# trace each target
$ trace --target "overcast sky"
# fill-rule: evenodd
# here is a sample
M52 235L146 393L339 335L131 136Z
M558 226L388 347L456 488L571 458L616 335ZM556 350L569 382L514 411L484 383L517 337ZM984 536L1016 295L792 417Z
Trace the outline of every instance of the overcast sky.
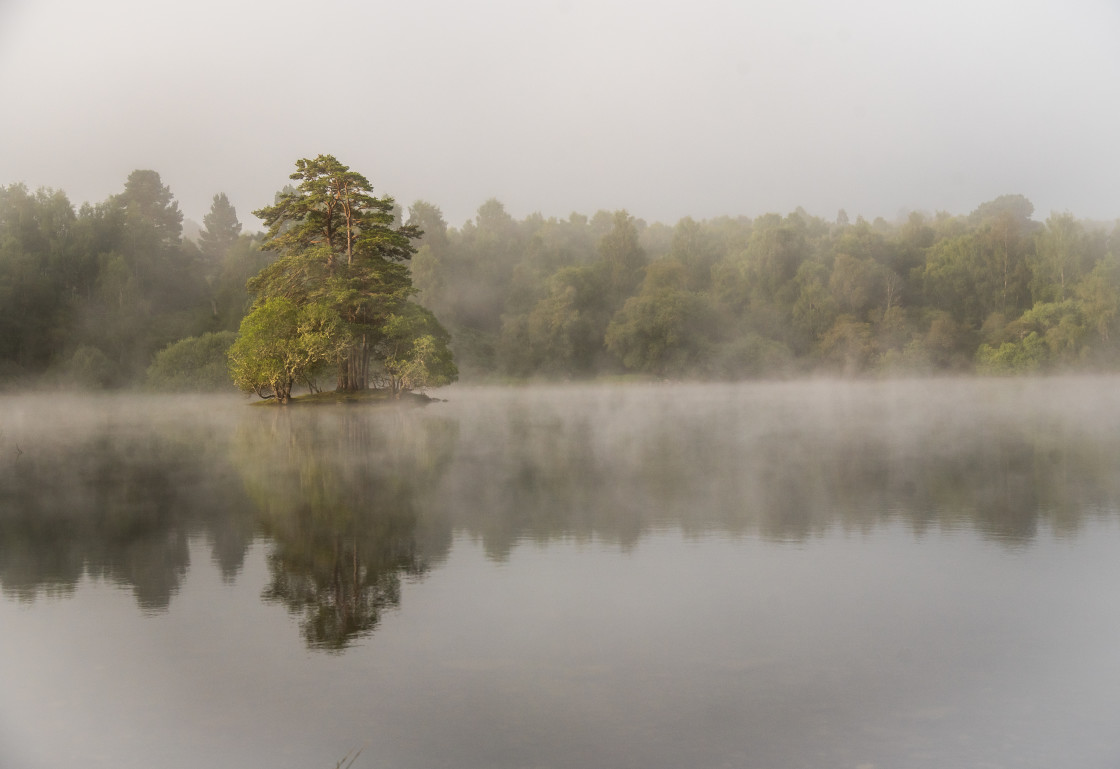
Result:
M289 0L0 0L0 186L16 182L65 190L74 205L105 200L137 167L157 170L188 217L200 222L216 192L226 192L250 228L250 211L271 202L299 158L332 153L405 206L421 198L440 206L450 224L460 226L487 198L496 197L518 218L537 211L551 217L623 208L648 221L790 211L798 205L831 220L842 207L852 216L893 218L905 209L964 213L1003 193L1025 194L1042 220L1054 209L1104 221L1120 217L1120 4L1114 0L942 0L928 3L813 0L665 3L654 0L431 1Z

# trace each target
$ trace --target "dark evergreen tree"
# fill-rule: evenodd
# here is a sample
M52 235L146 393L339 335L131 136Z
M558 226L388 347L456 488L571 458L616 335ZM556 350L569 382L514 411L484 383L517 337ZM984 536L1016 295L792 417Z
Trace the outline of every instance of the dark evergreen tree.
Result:
M200 234L200 248L204 256L212 263L218 263L224 258L238 238L243 227L238 220L236 210L230 203L224 192L214 196L210 210L203 218L204 228Z

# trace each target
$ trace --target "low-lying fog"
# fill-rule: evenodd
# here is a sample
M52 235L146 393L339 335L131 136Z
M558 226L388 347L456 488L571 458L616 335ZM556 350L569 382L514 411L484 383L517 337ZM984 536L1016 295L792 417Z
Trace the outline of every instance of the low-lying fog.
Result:
M236 397L27 395L0 398L0 488L5 502L0 522L8 531L0 550L17 542L27 520L44 536L46 521L94 537L123 533L134 548L137 532L200 528L215 537L234 520L243 521L245 540L267 519L309 508L340 510L363 519L398 515L421 519L446 544L457 529L481 538L495 557L505 555L520 539L593 538L634 546L650 529L675 528L798 540L836 527L865 529L896 518L920 532L932 526L969 526L1006 543L1029 542L1041 525L1059 534L1076 530L1081 518L1111 511L1120 496L1114 462L1120 451L1120 390L1114 377L1042 379L760 383L739 385L589 385L494 388L455 387L438 392L447 402L397 408L253 406Z
M757 765L871 765L944 766L985 754L997 765L1031 766L1032 755L1079 756L1084 767L1120 757L1112 731L1086 721L1115 700L1103 674L1119 669L1120 628L1108 604L1120 499L1120 380L1111 376L1040 379L757 383L737 385L584 385L445 389L429 406L252 406L240 397L8 395L0 398L0 620L12 645L1 655L0 764L45 767L65 748L89 767L258 763L279 766L326 765L362 744L370 766ZM197 683L159 693L182 701L140 742L122 737L170 666ZM270 700L252 706L237 693L213 699L235 669ZM153 651L141 679L128 665L134 644ZM305 732L298 748L276 736L298 723ZM59 716L74 722L73 734L52 732ZM178 759L163 754L179 743L197 746ZM66 694L64 678L84 681L81 695Z

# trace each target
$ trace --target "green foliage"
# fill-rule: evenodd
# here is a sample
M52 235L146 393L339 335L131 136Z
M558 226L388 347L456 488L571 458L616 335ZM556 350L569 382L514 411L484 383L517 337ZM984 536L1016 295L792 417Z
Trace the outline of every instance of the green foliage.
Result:
M237 218L236 210L230 203L224 192L214 196L210 210L203 218L204 229L200 233L201 252L212 262L221 262L237 240L243 227Z
M755 305L776 304L788 304L791 300L792 283L801 265L809 257L809 246L806 236L805 222L800 216L792 215L783 219L776 215L768 215L756 221L745 253L746 269L745 276L749 285L750 302Z
M77 322L81 307L81 295L94 277L97 260L86 250L81 248L75 233L78 223L73 208L63 193L42 189L32 194L22 184L6 188L0 187L0 360L7 361L9 370L37 375L66 356L73 328Z
M686 283L687 269L677 261L663 260L651 267L641 292L627 301L608 326L605 337L606 347L627 369L667 376L695 376L700 373L702 362L709 358L712 344L720 338L720 326L716 311L708 297L703 293L684 290L678 287Z
M796 278L798 294L792 309L794 327L804 338L815 339L834 322L838 309L834 294L828 287L831 281L827 266L817 261L807 261L800 266Z
M749 330L738 334L732 335L729 339L715 346L710 359L704 367L709 375L719 379L736 380L789 375L796 371L795 357L790 349L783 343L763 337L755 332Z
M1049 360L1049 352L1044 341L1034 330L1018 342L1005 342L996 349L986 343L981 344L977 351L976 358L977 370L981 373L999 375L1033 373L1043 368Z
M432 251L440 266L439 288L433 290L432 281L424 281L425 305L455 326L496 337L502 326L503 306L512 284L516 265L525 255L526 242L521 229L498 201L490 199L480 207L474 220L465 223L459 232L454 254Z
M263 398L274 398L281 404L289 401L294 384L302 382L314 391L316 378L326 369L337 363L353 346L354 340L349 325L329 307L321 304L307 304L300 306L285 297L274 297L256 307L242 322L238 335L229 352L230 373L236 386L246 392L254 392Z
M1082 353L1082 341L1087 331L1079 304L1071 300L1058 303L1039 303L1010 325L1014 334L1020 337L1034 333L1044 340L1049 351L1049 358L1056 363L1076 363Z
M82 389L103 389L111 385L116 381L117 369L101 349L88 345L82 345L76 349L71 357L62 368L62 385L69 387L76 387Z
M153 389L175 391L212 391L232 388L228 357L229 350L237 336L233 331L206 333L198 337L192 337L175 342L158 352L147 372L147 385Z
M1082 225L1069 214L1054 214L1046 220L1046 227L1036 236L1036 252L1032 267L1034 277L1031 283L1032 293L1036 301L1060 301L1066 298L1069 290L1082 276L1086 266L1085 239Z
M246 284L273 260L270 254L261 251L259 238L242 234L230 247L210 278L211 288L211 325L220 330L236 331L242 319L251 308L252 300Z
M603 347L602 340L609 320L607 295L610 290L605 270L589 266L573 266L559 269L549 280L549 295L540 299L526 315L506 316L501 343L502 357L507 370L523 373L538 371L569 377L589 375L599 366Z
M111 199L111 205L123 212L127 227L139 231L147 230L155 235L157 245L165 247L180 245L183 215L169 188L163 184L159 174L152 170L136 170L129 175L123 192Z
M294 337L315 376L336 372L338 388L358 391L379 375L392 382L385 360L401 375L408 361L454 359L465 377L584 377L628 371L667 376L740 377L792 371L949 371L1120 366L1120 229L1055 213L1041 224L1024 197L1009 194L981 204L967 216L911 214L898 222L824 221L805 212L647 224L620 210L550 219L536 213L516 221L498 200L488 200L459 228L449 227L437 206L420 200L412 205L404 226L393 198L374 196L367 179L327 155L298 161L290 185L258 212L269 229L265 236L241 234L236 212L223 194L215 195L198 247L182 240L179 205L154 170L130 173L121 193L76 211L61 192L0 187L0 376L9 384L49 376L115 387L143 380L160 352L177 341L239 328L247 313L278 297L290 301L300 312ZM444 321L453 333L432 334L432 353L422 353L424 330L394 331L415 301ZM432 370L399 381L438 381Z
M877 351L871 324L866 322L862 322L848 315L841 315L822 337L820 343L822 358L827 364L845 373L853 373L869 369Z
M296 171L289 177L300 184L279 194L277 204L253 212L269 227L264 248L286 254L300 253L314 246L321 248L319 255L325 259L328 271L332 272L341 262L352 263L357 259L372 257L394 260L408 259L414 251L410 241L421 234L416 226L394 227L394 200L387 196L379 198L372 195L372 185L364 176L352 171L332 156L320 155L313 159L296 160Z
M1034 208L1022 196L1005 196L981 205L967 217L910 215L896 226L883 221L831 224L799 210L786 217L771 214L755 219L682 220L674 227L637 221L623 212L553 219L532 215L518 225L492 200L461 230L449 229L436 217L440 243L413 262L414 274L424 288L418 301L455 317L455 346L472 375L491 373L576 377L622 369L675 376L754 376L771 364L776 372L824 369L843 372L969 370L981 341L996 349L1029 333L1013 323L1032 308L1031 294L1049 230L1030 219ZM1063 292L1076 300L1080 313L1038 333L1056 351L1048 365L1108 364L1120 314L1120 269L1109 267L1108 253L1120 251L1120 237L1096 230L1072 241L1078 267Z
M972 349L971 333L968 326L957 321L953 314L944 310L932 310L928 322L928 329L911 353L915 354L920 351L935 369L948 370L958 370L964 368L967 364L968 351Z
M870 258L859 259L846 253L838 253L835 258L833 269L829 279L828 286L834 300L841 311L859 317L865 317L872 308L880 304L880 295L884 292L885 277L879 264Z
M928 302L951 313L954 317L971 324L978 324L997 308L991 303L992 293L987 269L990 263L983 251L976 234L972 233L939 241L930 251L927 258L923 279Z
M606 266L614 301L625 299L641 280L643 267L646 261L645 253L640 244L638 230L634 218L625 211L619 211L614 214L612 230L602 237L599 243L599 253Z
M1029 222L1034 212L1034 206L1028 199L1021 195L1016 194L1000 195L993 200L980 204L968 217L970 223L976 226L989 219L996 219L1007 216L1021 222Z
M686 274L686 287L691 290L706 291L710 288L712 277L712 269L720 255L720 244L715 233L689 217L684 217L673 230L670 255L684 266Z
M1079 306L1085 318L1087 326L1096 333L1098 342L1103 346L1108 346L1115 334L1117 322L1120 318L1120 251L1099 261L1075 290Z
M458 379L458 371L448 347L449 336L431 312L416 304L408 302L400 307L397 314L392 315L385 324L381 358L383 368L389 374L392 392L398 396L402 392L450 384Z
M289 400L292 387L297 378L306 374L304 367L305 355L300 349L298 337L298 308L291 300L277 296L259 306L243 319L237 338L229 350L229 368L234 384L244 392L254 392L263 398L271 397L282 403Z
M303 379L313 388L315 376L329 366L338 372L338 391L365 390L372 376L371 362L389 370L394 391L445 384L458 376L447 345L449 336L430 313L407 300L415 293L408 268L403 264L415 251L411 241L422 234L417 224L396 226L394 199L372 196L370 182L330 156L321 155L313 160L300 159L291 178L300 184L279 194L275 205L254 212L270 227L263 248L277 252L280 256L249 281L247 288L257 296L253 311L244 319L230 359L238 387L287 403L293 383ZM422 210L428 220L439 211Z
M0 190L0 359L7 370L17 370L27 377L50 376L69 384L79 381L89 386L120 386L141 380L156 351L176 340L213 329L209 292L199 253L193 244L181 242L182 213L155 171L136 171L129 175L123 192L96 206L84 205L77 214L64 195L46 190L31 194L21 184Z

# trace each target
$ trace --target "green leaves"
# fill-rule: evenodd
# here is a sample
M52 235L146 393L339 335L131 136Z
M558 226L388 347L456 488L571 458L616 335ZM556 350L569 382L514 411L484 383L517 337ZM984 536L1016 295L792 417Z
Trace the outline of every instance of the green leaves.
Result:
M229 352L230 372L239 389L286 402L290 396L292 386L298 381L310 381L327 364L337 360L353 343L353 337L346 323L330 308L322 304L308 304L301 307L285 297L276 297L265 302L251 312L242 322L238 337Z
M287 402L295 377L301 372L297 336L298 307L288 298L277 297L267 301L248 314L242 321L238 337L229 352L230 372L236 386L246 392L255 392L262 397L274 397L280 402Z
M408 259L414 251L409 240L420 235L417 227L392 228L394 199L387 196L379 198L372 195L372 185L364 176L352 171L331 155L319 155L313 160L301 159L296 162L297 170L290 178L299 182L296 188L281 192L276 204L252 212L266 223L269 232L263 248L284 253L317 247L327 249L322 252L332 270L339 263L351 264L357 259L379 257L385 259Z
M204 216L203 223L205 228L200 234L200 244L202 252L213 261L222 260L237 240L242 228L235 210L224 193L220 193L214 196L210 211Z
M152 170L135 170L128 176L124 192L113 199L114 204L125 212L127 222L133 227L149 227L156 233L163 247L179 246L181 236L183 215L169 188L163 184L159 174Z
M278 252L281 256L247 283L257 297L254 309L242 325L242 334L231 356L239 387L287 401L293 381L308 380L328 366L337 367L339 390L360 390L368 387L371 357L376 355L390 372L395 391L454 381L457 375L447 344L447 335L432 315L407 300L415 293L407 267L403 264L415 251L411 241L421 235L418 225L394 227L393 198L373 196L370 181L328 155L298 160L291 178L300 184L279 194L275 205L254 211L270 228L262 248Z
M396 395L403 390L409 390L446 385L458 380L458 371L448 347L449 336L431 312L409 301L401 305L398 313L390 316L383 327L384 339L381 345L384 352L382 362L391 379L392 389Z
M184 339L170 345L158 352L147 372L147 385L156 389L172 391L214 390L230 389L230 376L228 362L228 351L237 336L232 331L222 331Z
M659 274L658 270L649 274L641 292L627 300L621 311L617 313L606 330L605 345L628 369L664 375L685 376L697 374L697 363L703 359L714 341L720 336L719 320L709 298L705 294L678 289L667 281L675 269ZM684 271L680 265L673 265L679 270Z

